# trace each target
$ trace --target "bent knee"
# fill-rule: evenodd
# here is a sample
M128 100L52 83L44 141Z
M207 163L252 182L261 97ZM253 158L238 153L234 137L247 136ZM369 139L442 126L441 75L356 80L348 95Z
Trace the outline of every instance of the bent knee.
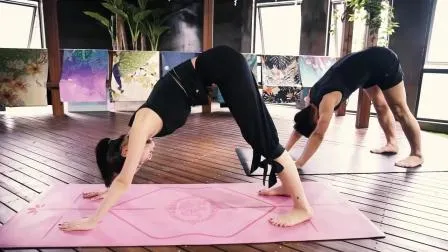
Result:
M408 116L408 112L410 113L408 108L407 105L403 104L393 104L389 106L391 107L392 112L397 120L400 120L406 118L407 114Z
M378 113L382 114L386 113L389 109L389 107L386 102L376 103L374 102L373 104L375 109L377 112Z

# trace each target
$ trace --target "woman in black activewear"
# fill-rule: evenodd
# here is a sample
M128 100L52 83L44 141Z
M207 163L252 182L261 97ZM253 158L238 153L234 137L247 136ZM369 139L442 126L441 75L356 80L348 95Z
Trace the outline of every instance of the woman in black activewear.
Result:
M162 137L170 134L184 125L190 112L191 106L208 104L207 89L213 83L217 85L244 138L252 147L254 152L252 170L261 167L267 168L267 164L272 164L272 171L269 177L269 187L276 183L276 173L282 182L280 186L273 188L260 190L259 194L267 196L274 195L289 195L295 204L288 213L270 219L271 224L279 226L292 226L312 218L312 210L305 196L298 172L292 159L285 149L280 145L275 126L257 88L255 79L243 55L226 46L219 46L201 53L195 58L186 61L171 70L157 82L147 100L132 116L129 123L130 129L129 133L112 140L108 138L101 139L96 148L96 156L98 165L108 190L99 192L91 192L84 194L85 198L104 199L95 214L85 219L61 223L60 228L65 231L92 229L129 187L132 182L134 175L142 163L150 159L154 146L153 137ZM261 162L261 155L267 159Z
M301 157L296 160L296 166L301 167L311 158L320 145L334 112L356 89L363 88L371 99L375 108L379 122L386 136L386 146L371 150L372 153L383 154L395 154L399 151L394 130L394 116L399 121L411 147L411 154L406 158L395 163L398 166L408 168L419 167L423 162L421 146L420 128L415 118L410 111L406 101L406 94L403 79L403 74L398 57L392 50L382 47L372 47L362 51L350 54L342 58L331 67L315 84L311 89L307 98L308 106L296 114L294 118L295 123L293 131L285 148L289 151L302 135L309 138Z

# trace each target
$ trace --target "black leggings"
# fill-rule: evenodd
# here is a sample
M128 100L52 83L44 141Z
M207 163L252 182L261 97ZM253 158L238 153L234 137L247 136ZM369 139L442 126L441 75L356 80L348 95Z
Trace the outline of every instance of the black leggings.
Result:
M244 57L241 54L226 46L221 46L210 49L197 57L196 64L196 70L202 78L205 83L214 83L218 86L227 105L241 131L243 138L250 144L253 149L253 156L251 168L251 173L259 167L265 168L265 177L268 163L272 165L271 173L269 177L269 187L276 183L275 172L281 172L283 167L273 160L280 156L285 151L284 147L280 145L276 128L272 119L258 90L256 80ZM261 163L261 156L263 156L267 159Z
M256 81L244 57L239 53L227 46L219 46L208 50L198 55L194 67L189 59L171 70L157 82L148 99L140 108L147 107L152 109L162 118L163 124L162 131L155 136L159 137L173 133L176 129L182 127L186 121L192 105L206 104L208 102L206 88L214 83L218 86L227 105L241 131L243 137L253 149L253 156L251 168L252 173L259 167L265 168L264 181L267 174L268 163L272 165L271 173L269 177L269 188L276 183L275 173L281 172L283 168L280 164L274 161L285 151L284 147L279 142L276 128L258 90ZM129 127L133 123L135 112L129 123ZM261 155L266 158L262 163Z

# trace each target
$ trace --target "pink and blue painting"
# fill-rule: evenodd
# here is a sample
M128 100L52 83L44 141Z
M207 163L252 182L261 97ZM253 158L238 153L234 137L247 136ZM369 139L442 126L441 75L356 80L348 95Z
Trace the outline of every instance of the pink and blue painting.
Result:
M298 60L302 81L303 87L312 87L331 67L338 59L337 57L321 56L301 55Z
M71 49L63 51L63 66L60 83L60 89L61 101L66 102L99 102L107 100L106 83L108 72L108 68L109 58L107 50L81 49Z

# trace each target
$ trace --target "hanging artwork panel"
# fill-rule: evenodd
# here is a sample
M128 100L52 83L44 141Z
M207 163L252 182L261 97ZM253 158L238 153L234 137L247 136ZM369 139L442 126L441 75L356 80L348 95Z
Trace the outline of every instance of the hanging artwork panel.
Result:
M262 75L263 85L270 86L280 86L301 87L301 80L300 71L298 63L298 56L267 55L261 56L262 64Z
M60 91L61 101L66 102L100 102L107 101L106 82L108 71L109 59L107 50L77 49L64 50L63 57L63 63L60 85Z
M262 95L264 102L269 103L289 104L295 103L300 100L300 93L302 89L302 85L301 74L298 63L298 56L268 55L261 56L262 68L262 79L263 91Z
M0 48L0 104L10 107L25 106L43 106L47 105L47 90L48 64L48 54L46 49L14 49Z
M304 87L312 87L330 68L339 58L334 57L322 56L318 56L304 55L299 57L299 65L301 76L302 82Z
M259 57L255 54L243 53L242 54L246 59L246 61L249 67L257 80L258 80L257 71L257 57Z
M115 102L122 101L146 101L149 95L160 76L160 59L159 61L160 53L157 51L114 51L112 69L111 84L110 91L111 101Z

